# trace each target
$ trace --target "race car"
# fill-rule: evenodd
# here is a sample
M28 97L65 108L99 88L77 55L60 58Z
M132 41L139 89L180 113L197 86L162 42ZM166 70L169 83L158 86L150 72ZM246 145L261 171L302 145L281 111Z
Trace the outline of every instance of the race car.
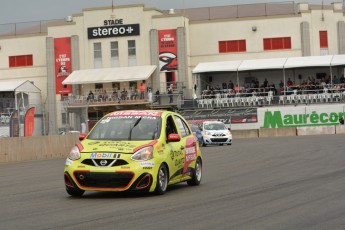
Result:
M219 121L204 121L202 124L202 130L203 146L212 145L221 145L225 144L230 145L232 144L232 135L231 130L227 128L223 122Z
M64 172L64 180L67 193L72 196L82 196L85 191L133 191L154 192L161 195L166 192L167 186L181 182L186 182L190 185L199 185L202 178L202 156L199 146L194 138L192 131L185 119L179 114L168 111L144 110L129 110L127 111L116 111L108 114L99 121L88 134L80 134L80 141L71 150L66 160Z
M193 133L194 137L197 142L199 142L199 143L201 146L203 142L201 129L200 129L198 125L194 124L189 124Z

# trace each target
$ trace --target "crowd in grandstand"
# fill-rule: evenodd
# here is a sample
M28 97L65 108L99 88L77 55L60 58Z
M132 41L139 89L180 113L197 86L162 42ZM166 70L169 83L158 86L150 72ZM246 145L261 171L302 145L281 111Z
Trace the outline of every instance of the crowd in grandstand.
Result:
M288 78L285 85L282 79L277 88L274 83L269 83L266 77L261 85L257 78L253 80L249 83L246 83L242 86L235 85L230 79L229 83L223 82L221 87L217 84L214 88L211 84L206 85L206 89L202 91L201 98L216 98L216 95L219 94L225 95L229 98L239 96L267 96L271 91L273 95L304 94L324 93L345 92L345 79L343 74L339 79L336 75L332 79L331 76L323 77L317 79L313 77L309 77L305 80L300 79L300 85Z

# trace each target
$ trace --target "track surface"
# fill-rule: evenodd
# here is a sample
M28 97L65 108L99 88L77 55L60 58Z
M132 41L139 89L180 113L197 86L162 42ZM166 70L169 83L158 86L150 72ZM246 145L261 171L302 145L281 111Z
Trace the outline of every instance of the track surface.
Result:
M202 185L190 188L185 182L169 188L168 192L162 196L96 192L86 192L82 198L72 198L67 195L64 189L63 177L64 159L60 159L12 164L0 164L0 229L141 229L245 229L265 230L290 229L345 229L345 135L328 135L320 136L284 137L234 140L233 146L210 146L202 148L204 159Z

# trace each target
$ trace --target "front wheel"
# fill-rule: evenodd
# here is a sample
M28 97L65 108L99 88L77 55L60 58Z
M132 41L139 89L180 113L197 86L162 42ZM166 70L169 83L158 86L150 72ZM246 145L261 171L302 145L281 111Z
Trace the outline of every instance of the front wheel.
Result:
M163 195L166 191L168 183L168 172L167 168L165 164L161 164L158 171L157 178L156 188L155 190L156 194L161 195Z
M191 186L195 186L200 184L201 183L202 175L202 163L200 157L198 157L195 164L195 168L193 172L192 179L188 180L187 179L187 184Z
M71 188L66 186L66 192L70 195L75 197L79 197L83 195L85 191L86 190L82 190L78 188Z

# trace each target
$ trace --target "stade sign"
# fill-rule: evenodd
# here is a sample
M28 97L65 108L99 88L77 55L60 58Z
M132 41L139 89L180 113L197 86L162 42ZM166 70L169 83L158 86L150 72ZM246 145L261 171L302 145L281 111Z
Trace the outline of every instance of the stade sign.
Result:
M111 26L95 27L88 28L88 39L106 38L111 37L135 36L141 35L140 34L140 29L139 24L129 24L127 25L115 25Z
M288 113L283 114L278 110L276 111L266 111L264 114L264 119L262 128L279 128L290 127L313 126L318 126L337 125L339 124L339 120L341 117L345 117L344 111L337 111L319 112L315 111L300 113L293 113L293 110Z

